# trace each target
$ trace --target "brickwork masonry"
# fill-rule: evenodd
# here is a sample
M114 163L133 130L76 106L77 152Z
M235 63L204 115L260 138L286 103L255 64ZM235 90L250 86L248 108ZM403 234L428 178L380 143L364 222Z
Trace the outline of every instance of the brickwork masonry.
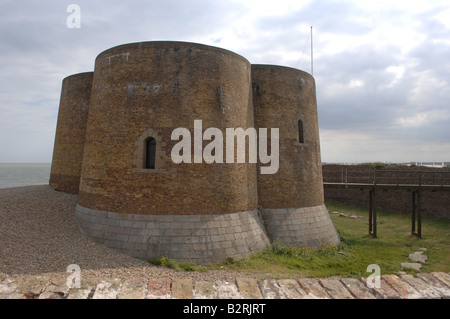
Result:
M322 244L338 244L339 238L324 205L315 80L310 74L290 67L267 65L253 65L242 56L223 49L194 43L165 41L151 41L123 45L108 49L97 56L93 73L70 76L63 82L50 185L64 192L78 193L77 220L82 233L94 241L141 259L165 256L176 259L200 263L217 262L230 257L245 257L264 249L272 242L288 245L295 243L314 248ZM171 137L175 128L184 128L192 134L199 118L205 127L223 129L276 128L279 133L279 168L276 174L260 174L261 163L175 163L171 157L171 151L178 142ZM154 154L154 164L147 165L146 154ZM275 148L270 137L267 145L272 152ZM146 144L152 140L154 150ZM264 208L258 213L258 205Z

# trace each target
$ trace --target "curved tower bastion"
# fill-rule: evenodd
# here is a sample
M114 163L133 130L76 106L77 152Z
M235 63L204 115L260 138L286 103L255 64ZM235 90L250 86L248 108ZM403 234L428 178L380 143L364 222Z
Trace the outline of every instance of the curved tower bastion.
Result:
M271 175L258 174L258 193L262 216L268 235L273 242L278 242L284 245L295 245L316 248L323 243L333 245L339 243L339 237L330 218L324 203L324 196L320 149L315 82L313 77L309 74L299 70L287 67L268 65L252 65L253 91L253 100L255 112L255 126L260 127L279 127L279 151L280 161L278 173Z
M83 151L85 140L87 119L92 86L93 72L88 72L71 75L67 77L63 80L62 85L54 147L50 178L50 185L54 188L66 193L77 194L79 189L80 178L82 165Z
M289 244L300 240L307 245L315 246L319 242L338 243L339 239L324 206L314 81L308 74L291 68L253 66L242 56L220 48L185 42L142 42L118 46L107 50L98 55L92 80L89 107L85 132L83 155L79 186L79 200L75 214L80 229L88 238L135 257L144 259L166 256L176 259L201 263L219 262L229 256L244 257L262 250L275 241ZM229 128L247 130L263 128L280 128L280 167L275 174L268 175L260 174L261 164L247 161L243 163L238 162L238 138L235 139L233 162L228 162L229 150L224 140ZM223 152L228 160L212 162L203 152L218 135L212 134L209 127L223 132ZM180 141L188 138L191 146L177 153L190 161L175 161L173 155ZM303 122L305 142L295 144L300 118ZM59 139L55 137L55 153L59 146ZM217 156L218 147L209 157ZM61 130L59 120L57 134ZM248 148L245 157L250 158ZM65 164L76 166L71 162Z

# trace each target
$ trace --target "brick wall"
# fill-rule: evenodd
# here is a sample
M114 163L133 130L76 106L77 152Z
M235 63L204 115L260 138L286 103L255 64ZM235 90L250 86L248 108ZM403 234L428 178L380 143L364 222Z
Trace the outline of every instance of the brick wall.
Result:
M273 175L258 175L258 188L259 204L264 208L272 209L310 207L322 205L324 201L322 179L315 85L314 78L309 74L299 70L286 67L267 65L252 65L253 90L256 128L279 128L280 167L277 173ZM303 131L304 141L300 144L298 124L299 119L303 122ZM260 167L267 165L258 163L258 173Z
M104 51L96 59L91 102L87 127L85 150L80 187L79 205L89 208L122 213L145 214L221 214L253 210L257 208L256 164L175 164L171 159L171 150L178 141L171 141L172 130L179 127L190 129L193 144L194 130L194 120L202 120L203 128L216 127L225 132L225 128L244 128L253 127L253 108L251 102L251 65L246 59L229 51L202 45L178 42L146 42L123 45ZM165 165L157 169L142 171L139 158L141 145L137 145L150 128L157 135L158 159ZM204 147L211 141L204 141Z
M434 177L435 183L439 182L441 177L440 172L449 172L443 178L450 178L450 168L426 168L418 166L398 166L388 165L376 171L377 183L417 183L419 180L419 171L422 170L422 183L430 183L434 172ZM373 181L374 169L374 165L344 165L328 164L323 166L323 176L325 182L339 182L347 180L350 183L360 182L361 183L368 183ZM410 213L412 209L412 193L405 190L391 190L387 191L379 191L376 199L378 207L390 211L405 213ZM422 214L425 215L450 218L450 192L442 192L438 191L434 192L427 191L422 193ZM344 189L325 189L325 199L329 199L368 207L369 197L367 190ZM398 172L394 173L386 173L393 170ZM395 176L400 178L391 178ZM445 182L449 184L450 180Z
M92 84L93 72L74 74L63 79L55 140L50 179L50 185L55 189L68 193L77 194L79 189L80 178L87 120Z

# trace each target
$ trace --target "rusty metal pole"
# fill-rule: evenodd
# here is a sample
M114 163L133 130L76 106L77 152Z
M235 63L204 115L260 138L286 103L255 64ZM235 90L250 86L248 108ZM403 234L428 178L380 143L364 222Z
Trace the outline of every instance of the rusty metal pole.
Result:
M371 190L369 190L369 235L372 235L373 225L372 226L373 206L373 191Z
M422 238L422 234L421 219L421 194L420 187L417 195L418 203L417 202L418 206L417 225L417 236L420 238Z
M416 222L415 218L416 212L416 191L413 190L412 193L412 229L411 231L413 235L415 234L416 230Z

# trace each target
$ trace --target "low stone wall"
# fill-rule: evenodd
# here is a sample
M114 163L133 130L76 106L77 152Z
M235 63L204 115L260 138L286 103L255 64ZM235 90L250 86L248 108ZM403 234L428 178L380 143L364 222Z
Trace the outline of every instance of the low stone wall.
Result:
M377 183L400 183L417 182L420 170L428 172L422 175L425 183L432 178L433 172L437 175L444 171L447 179L450 175L450 168L427 168L416 166L393 166L389 165L377 170ZM323 166L323 174L324 182L339 182L346 181L350 183L370 183L373 181L374 165L342 165L328 164ZM395 190L383 191L379 190L377 194L376 201L377 207L383 209L390 211L409 214L412 210L412 196L411 192L404 190ZM430 216L450 218L450 192L439 191L433 192L425 190L422 194L422 214L425 216ZM347 189L333 189L325 188L325 200L334 200L350 204L359 205L368 207L369 203L369 194L368 190ZM399 177L397 181L388 174L382 174L387 171L398 170L394 175ZM448 180L443 183L450 184ZM436 178L436 183L439 179L440 178Z

